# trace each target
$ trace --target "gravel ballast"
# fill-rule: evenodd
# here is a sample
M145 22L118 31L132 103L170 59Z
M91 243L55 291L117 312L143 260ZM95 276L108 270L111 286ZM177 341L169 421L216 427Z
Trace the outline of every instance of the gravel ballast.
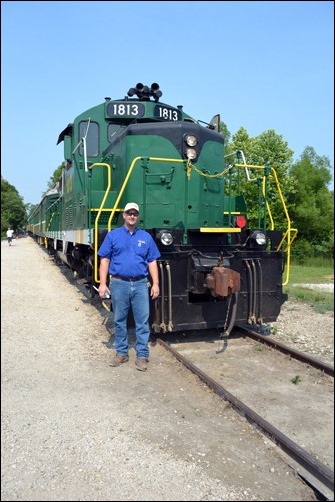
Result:
M158 345L152 348L147 373L136 371L134 350L130 351L130 361L117 368L110 368L109 363L114 353L105 321L78 289L71 285L51 259L30 237L15 240L10 248L5 240L1 242L2 336L2 442L1 483L2 501L81 501L112 500L116 501L229 500L314 500L314 494L283 461L276 447L201 383ZM218 464L220 475L213 476L211 465L215 460Z

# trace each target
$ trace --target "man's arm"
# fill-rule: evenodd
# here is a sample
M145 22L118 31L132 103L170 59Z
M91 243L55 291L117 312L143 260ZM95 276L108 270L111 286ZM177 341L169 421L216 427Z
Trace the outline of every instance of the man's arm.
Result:
M107 291L110 295L110 291L107 285L107 280L110 260L107 258L101 258L100 263L99 271L100 279L100 284L98 289L99 291L99 295L102 299Z
M150 295L153 299L157 298L159 294L159 284L158 271L157 260L150 262L149 261L148 266L149 271L152 281L152 285Z

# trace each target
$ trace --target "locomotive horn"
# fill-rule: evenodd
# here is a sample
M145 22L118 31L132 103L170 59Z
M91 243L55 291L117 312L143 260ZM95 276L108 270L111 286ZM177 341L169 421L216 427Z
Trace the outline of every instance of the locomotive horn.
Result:
M150 88L146 85L144 85L144 84L140 82L136 84L135 88L130 88L127 94L131 97L135 95L135 93L137 97L142 100L149 101L151 96L153 97L155 102L157 103L162 95L162 93L159 89L159 84L155 83L156 82L152 83Z
M151 86L150 92L153 97L155 102L158 102L160 97L162 96L162 92L159 89L159 85L156 83L152 83Z
M149 100L150 98L150 90L148 86L144 85L141 83L137 83L136 85L135 92L138 98L142 100Z
M162 92L159 90L155 92L153 96L154 96L155 100L156 103L162 95Z
M149 101L150 99L150 90L148 86L144 85L143 88L142 93L141 91L141 96L140 98L146 101Z
M144 85L141 83L137 83L135 88L135 92L138 98L141 99L143 98L144 92Z

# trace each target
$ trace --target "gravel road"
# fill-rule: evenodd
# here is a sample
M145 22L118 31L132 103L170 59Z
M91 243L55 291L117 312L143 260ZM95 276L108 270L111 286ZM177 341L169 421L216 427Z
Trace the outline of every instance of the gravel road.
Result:
M183 367L158 344L152 347L148 372L137 372L134 365L135 353L131 350L129 363L113 369L108 365L114 352L106 321L79 290L69 283L50 257L29 238L15 239L10 248L5 240L1 242L2 321L1 326L2 357L1 484L2 501L146 501L293 500L316 500L314 493L283 460L281 453L276 447ZM323 354L332 359L334 352L332 339L324 342ZM320 318L315 318L315 342L320 329ZM333 328L333 315L322 317ZM308 337L300 341L308 351ZM289 328L288 317L284 316L285 329ZM295 309L294 322L300 316Z

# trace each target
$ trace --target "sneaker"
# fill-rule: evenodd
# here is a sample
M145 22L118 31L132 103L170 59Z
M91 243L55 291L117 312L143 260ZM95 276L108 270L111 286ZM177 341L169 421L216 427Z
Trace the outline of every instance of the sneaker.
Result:
M127 362L129 359L130 358L126 355L124 355L116 354L113 359L111 363L110 362L110 366L115 367L119 366L123 363Z
M135 361L135 365L138 370L141 371L146 371L147 369L147 359L141 358L137 358Z

